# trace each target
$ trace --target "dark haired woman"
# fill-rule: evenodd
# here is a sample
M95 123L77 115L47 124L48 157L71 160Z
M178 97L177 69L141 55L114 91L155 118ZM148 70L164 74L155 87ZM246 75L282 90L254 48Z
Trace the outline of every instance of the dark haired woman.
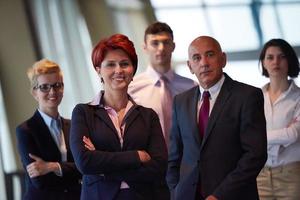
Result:
M265 166L257 178L260 199L264 200L271 199L300 200L300 110L300 88L296 86L293 80L287 77L294 78L298 76L299 72L299 63L298 58L294 50L285 40L279 39L272 39L265 44L260 55L260 62L262 65L263 75L269 78L270 82L263 87L265 115L267 124L268 154L268 159Z

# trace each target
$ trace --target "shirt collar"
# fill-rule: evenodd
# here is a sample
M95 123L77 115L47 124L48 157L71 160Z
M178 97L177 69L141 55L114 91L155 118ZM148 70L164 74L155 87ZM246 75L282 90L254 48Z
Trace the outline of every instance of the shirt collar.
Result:
M127 113L134 104L129 100L127 104L125 109L125 113ZM111 112L113 110L116 112L112 107L108 106L104 106L104 109L108 111L109 112Z
M209 91L210 95L211 98L214 99L216 98L224 82L225 78L224 74L223 74L220 80L214 85L208 89L206 89L202 88L199 84L199 89L201 94L203 94L204 91Z
M165 76L168 80L170 83L174 78L174 72L170 67L170 70L163 74L161 74L155 71L153 67L152 66L148 66L146 70L146 72L150 77L153 81L154 84L156 84L159 80L161 76Z
M104 96L104 92L102 89L93 99L89 104L89 105L98 106L100 107L105 108L103 94ZM130 101L132 105L136 105L135 101L132 99L130 95L128 95L129 101Z
M38 110L38 111L46 124L48 127L52 127L53 120L55 120L55 119L51 117L39 109ZM58 119L60 122L61 118L60 115L58 115Z
M285 96L289 93L296 88L297 88L297 86L294 81L295 80L289 80L288 83L289 81L289 86L287 90L282 93L283 96ZM265 84L262 88L262 90L265 94L267 91L270 83Z

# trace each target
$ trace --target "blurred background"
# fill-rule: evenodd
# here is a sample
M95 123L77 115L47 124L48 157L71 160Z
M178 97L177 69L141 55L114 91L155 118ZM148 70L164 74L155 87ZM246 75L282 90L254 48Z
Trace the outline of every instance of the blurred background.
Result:
M147 67L147 60L142 49L144 30L151 23L158 20L169 24L173 30L176 47L173 57L173 67L179 74L197 80L189 71L186 65L188 44L196 37L202 35L209 35L215 37L221 44L228 57L228 63L224 70L234 79L259 87L263 86L268 81L261 74L261 69L258 64L258 55L263 44L271 38L282 38L288 41L295 49L300 57L300 28L299 24L300 14L300 0L157 0L0 0L0 200L21 200L23 185L23 172L16 148L15 127L33 114L37 105L29 92L29 82L26 75L26 70L36 61L42 58L47 58L56 62L61 66L64 74L65 89L64 98L60 108L61 115L70 119L73 107L78 103L87 103L102 87L92 66L90 58L92 47L101 39L115 33L125 34L134 42L139 58L138 74ZM298 86L300 81L296 79Z

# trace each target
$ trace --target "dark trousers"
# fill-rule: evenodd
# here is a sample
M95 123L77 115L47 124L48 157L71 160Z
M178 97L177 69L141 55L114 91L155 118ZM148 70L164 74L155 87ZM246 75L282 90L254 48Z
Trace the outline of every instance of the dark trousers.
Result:
M135 200L137 199L136 196L135 192L131 189L129 188L125 188L127 189L120 189L118 194L114 200Z
M203 193L201 189L201 187L199 184L197 187L195 198L195 200L205 200L205 199L202 194Z

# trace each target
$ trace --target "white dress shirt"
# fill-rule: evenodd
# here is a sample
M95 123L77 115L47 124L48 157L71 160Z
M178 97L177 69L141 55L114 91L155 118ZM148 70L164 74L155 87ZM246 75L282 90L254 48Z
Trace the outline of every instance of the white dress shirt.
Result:
M295 85L294 81L289 81L290 85L288 89L280 95L276 101L272 105L270 99L269 94L267 90L269 83L265 85L262 89L264 94L264 106L267 128L268 152L268 159L265 166L271 167L275 167L285 165L293 162L300 161L300 97L300 88Z
M62 162L66 162L67 160L67 150L63 132L62 127L53 127L54 125L54 120L56 120L52 118L45 113L38 109L38 110L42 117L49 130L51 135L55 142L61 154L61 160ZM59 141L57 141L56 131L54 130L55 128L59 129L61 132ZM58 176L62 176L62 170L60 165L57 161L56 165L57 164L59 168L59 173L54 173ZM60 116L58 118L61 122L62 124L62 120Z
M204 91L208 91L210 94L210 101L209 106L210 104L209 111L209 116L211 112L217 98L223 84L225 79L225 77L223 74L221 78L215 85L214 84L211 88L207 89L206 90L199 85L200 95L199 94L197 113L197 121L199 121L199 116L200 108L202 104L203 98L202 100L202 95Z
M61 157L63 162L67 161L67 150L64 138L63 133L62 127L55 127L59 129L60 129L61 132L59 141L57 141L57 138L56 133L53 126L55 126L54 125L53 121L56 119L51 118L51 117L44 113L40 110L38 110L47 126L48 127L51 134L61 153ZM61 118L59 115L58 120L61 120Z
M146 70L146 71L134 77L133 81L130 84L128 90L129 95L131 96L136 103L145 107L151 108L158 114L163 131L164 129L163 117L162 110L162 102L161 104L162 99L160 86L161 86L160 82L160 77L163 75L168 79L169 83L169 88L171 92L172 97L193 87L198 84L192 80L177 74L171 69L166 73L162 74L157 73L150 65ZM168 143L169 133L163 133L166 140L166 143Z

